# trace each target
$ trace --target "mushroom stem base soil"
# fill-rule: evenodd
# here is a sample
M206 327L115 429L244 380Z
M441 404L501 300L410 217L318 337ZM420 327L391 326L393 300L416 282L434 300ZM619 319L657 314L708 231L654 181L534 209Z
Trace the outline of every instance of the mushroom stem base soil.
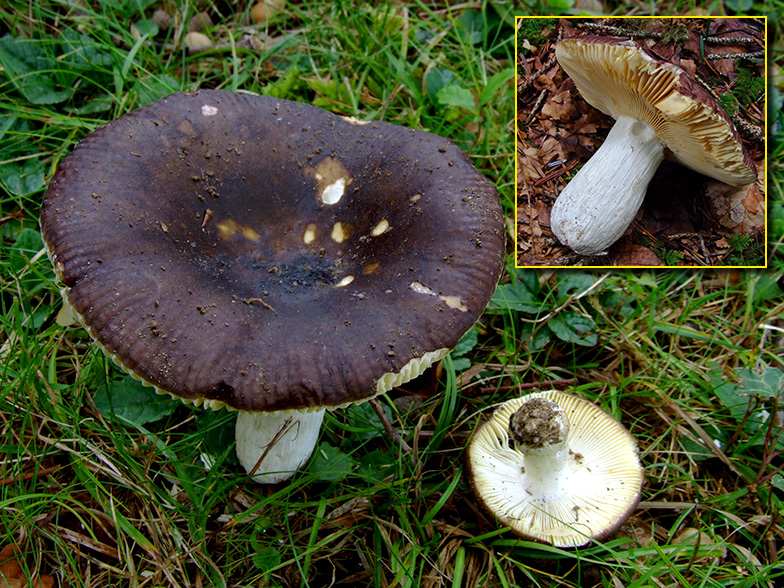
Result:
M568 492L568 472L571 462L568 458L566 441L570 425L566 414L556 402L548 398L534 398L520 407L510 418L509 433L514 449L524 455L524 465L523 478L526 492L534 500L556 500Z
M253 473L253 480L258 483L278 483L289 479L309 458L313 452L324 416L325 408L309 411L281 411L265 413L259 412L239 411L236 425L236 452L240 463L249 474Z
M551 211L551 229L560 242L582 255L595 255L605 252L607 248L622 236L635 217L642 203L649 183L664 156L664 145L652 126L645 122L629 116L620 116L600 148L573 178L558 197Z

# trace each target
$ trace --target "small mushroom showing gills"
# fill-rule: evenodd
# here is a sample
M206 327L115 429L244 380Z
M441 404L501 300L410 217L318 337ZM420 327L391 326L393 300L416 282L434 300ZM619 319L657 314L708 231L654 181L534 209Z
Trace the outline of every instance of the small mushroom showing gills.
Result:
M240 411L236 431L238 457L250 473L261 460L257 482L276 482L288 478L311 456L324 411L371 398L413 378L446 354L478 319L496 286L505 254L503 218L497 192L453 143L435 135L385 123L359 124L311 106L273 98L220 91L175 94L122 117L85 138L61 164L46 193L39 223L66 302L104 352L131 374L161 392L213 408L225 406Z
M475 433L466 451L466 459L470 481L476 494L488 512L518 536L560 547L577 547L608 536L619 528L635 508L640 498L643 475L634 438L618 421L593 404L567 393L551 390L532 394L505 402Z
M573 178L558 197L551 211L551 228L557 238L576 252L585 255L599 255L621 237L633 220L642 203L649 182L668 150L676 161L698 172L735 186L753 183L756 177L755 167L730 119L710 94L678 67L655 58L645 47L613 38L591 36L562 40L556 48L556 58L588 103L617 120L600 148Z

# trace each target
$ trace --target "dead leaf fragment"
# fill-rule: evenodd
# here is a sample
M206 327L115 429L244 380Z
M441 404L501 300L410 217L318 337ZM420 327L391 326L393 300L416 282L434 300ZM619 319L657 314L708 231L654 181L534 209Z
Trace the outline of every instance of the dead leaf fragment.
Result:
M730 232L750 236L758 236L764 231L765 221L764 198L758 187L757 183L739 187L735 187L713 180L705 184L703 191L711 213L716 217L721 225Z
M197 32L190 32L185 35L184 41L189 53L191 54L210 49L214 47L212 40L205 34Z
M46 574L31 576L29 585L19 561L23 556L21 549L16 544L7 544L0 551L0 588L52 588L54 584L54 578Z
M550 98L542 108L541 113L548 118L562 121L566 121L570 120L574 110L572 105L571 94L568 90L561 90Z
M653 251L644 246L626 242L622 242L614 247L615 257L615 261L618 266L661 266L664 264Z

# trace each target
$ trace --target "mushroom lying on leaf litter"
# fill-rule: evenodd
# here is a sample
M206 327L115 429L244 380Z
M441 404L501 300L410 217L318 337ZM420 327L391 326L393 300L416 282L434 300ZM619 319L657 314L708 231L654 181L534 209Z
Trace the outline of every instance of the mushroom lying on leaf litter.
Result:
M500 275L504 252L503 217L495 188L451 142L435 135L381 122L361 124L306 105L273 98L217 91L175 94L122 117L85 138L61 164L45 196L40 221L49 256L61 282L63 298L107 356L144 383L195 404L237 409L237 453L249 473L262 461L256 481L275 482L288 478L311 455L324 411L373 397L409 380L446 355L480 316Z
M576 547L608 536L619 528L635 508L640 498L643 475L634 438L618 421L595 405L571 394L550 390L507 401L498 407L490 419L475 432L466 451L469 479L478 498L489 513L518 536L560 547Z
M624 234L640 208L650 181L665 155L665 149L680 163L698 172L735 186L753 183L757 177L755 167L730 119L708 91L694 81L679 67L659 60L643 45L610 37L586 37L562 40L556 48L556 58L588 103L617 120L600 148L572 179L555 201L550 218L552 231L561 242L582 255L601 254Z

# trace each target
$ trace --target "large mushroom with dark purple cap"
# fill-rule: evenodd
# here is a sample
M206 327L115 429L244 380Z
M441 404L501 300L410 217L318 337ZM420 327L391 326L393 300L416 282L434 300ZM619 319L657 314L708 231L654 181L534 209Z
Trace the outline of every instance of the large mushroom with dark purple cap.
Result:
M60 165L45 195L40 221L43 235L67 305L106 354L140 381L191 403L237 409L237 452L243 466L262 483L286 479L309 458L315 444L324 411L371 398L411 379L445 356L481 315L499 278L504 256L503 219L496 188L473 167L464 152L440 136L380 122L361 123L307 105L274 98L219 91L174 94L112 122L85 138Z

